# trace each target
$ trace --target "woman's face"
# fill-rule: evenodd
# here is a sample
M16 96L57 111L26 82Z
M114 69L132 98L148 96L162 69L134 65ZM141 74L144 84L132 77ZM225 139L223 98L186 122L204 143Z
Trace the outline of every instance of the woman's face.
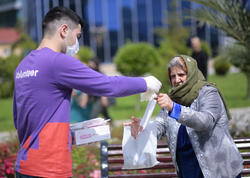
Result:
M177 87L178 86L187 80L187 74L182 68L175 66L171 68L170 73L170 80L173 87Z

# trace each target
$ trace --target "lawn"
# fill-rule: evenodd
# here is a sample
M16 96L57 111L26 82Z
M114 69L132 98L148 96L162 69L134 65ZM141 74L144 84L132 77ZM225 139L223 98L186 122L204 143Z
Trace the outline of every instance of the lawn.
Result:
M245 100L246 90L246 77L241 73L234 74L229 74L224 77L213 75L208 77L209 82L215 82L221 90L229 108L233 108L248 107L250 106L250 100ZM147 105L147 102L142 102L140 111L135 109L137 95L127 97L117 98L117 104L109 109L111 117L116 120L128 120L132 116L138 117L142 117L144 113L145 109ZM0 132L2 131L13 130L14 128L12 116L12 98L8 99L0 99ZM154 111L153 115L155 116L159 113L160 109L158 105L157 105Z
M0 99L0 131L2 131L13 130L14 128L12 113L12 100L11 98L9 99Z
M225 77L221 76L212 75L208 77L208 80L212 82L215 82L218 88L219 88L223 95L229 108L236 108L249 107L250 105L250 100L246 100L247 80L244 74L240 73L237 73L233 74L229 74L226 76Z

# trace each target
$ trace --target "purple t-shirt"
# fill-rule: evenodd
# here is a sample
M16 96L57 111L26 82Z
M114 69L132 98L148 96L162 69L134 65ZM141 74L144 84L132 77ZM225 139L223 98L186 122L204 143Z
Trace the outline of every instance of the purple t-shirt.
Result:
M71 146L71 137L69 128L70 108L70 101L72 88L80 90L88 94L99 96L103 96L118 97L130 95L146 91L146 84L143 78L137 77L128 77L120 76L108 77L89 68L78 60L70 56L56 52L48 48L44 48L40 50L34 50L24 58L15 71L15 86L13 102L13 107L14 123L17 130L21 147L17 156L16 169L20 173L28 175L44 177L72 177L72 164L70 152Z

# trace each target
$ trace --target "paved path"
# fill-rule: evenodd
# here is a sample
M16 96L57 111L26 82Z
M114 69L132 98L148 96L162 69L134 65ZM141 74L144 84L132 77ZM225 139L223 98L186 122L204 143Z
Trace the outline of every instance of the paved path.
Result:
M11 138L15 138L17 134L16 131L12 131L8 132L0 132L0 143L1 143Z

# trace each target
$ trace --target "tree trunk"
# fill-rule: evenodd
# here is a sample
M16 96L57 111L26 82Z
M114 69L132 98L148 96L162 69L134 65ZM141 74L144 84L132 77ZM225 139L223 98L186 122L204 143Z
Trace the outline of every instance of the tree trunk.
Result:
M250 72L246 73L245 72L247 79L247 93L246 98L249 99L250 99Z
M137 111L140 110L140 94L137 94L136 97L136 104L135 108Z

